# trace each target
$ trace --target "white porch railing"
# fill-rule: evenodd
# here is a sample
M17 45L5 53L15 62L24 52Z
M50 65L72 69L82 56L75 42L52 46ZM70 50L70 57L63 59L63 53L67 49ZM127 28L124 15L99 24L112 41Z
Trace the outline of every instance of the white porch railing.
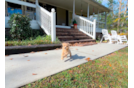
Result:
M38 5L37 4L36 11L36 19L37 21L47 34L48 35L52 34L51 33L51 13L46 10L40 6Z
M53 8L51 12L50 12L43 8L37 4L36 5L36 19L39 24L46 33L47 35L51 35L51 39L53 43L56 39L56 24L55 11Z
M88 19L87 19L84 17L76 15L74 15L74 19L75 19L78 25L79 30L83 32L94 39L96 39L96 20L93 21L93 22Z

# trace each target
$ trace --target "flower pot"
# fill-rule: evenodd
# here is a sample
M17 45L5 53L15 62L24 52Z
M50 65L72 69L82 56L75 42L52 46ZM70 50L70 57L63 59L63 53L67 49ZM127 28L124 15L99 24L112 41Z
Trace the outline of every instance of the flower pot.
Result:
M77 29L77 24L74 24L74 29Z

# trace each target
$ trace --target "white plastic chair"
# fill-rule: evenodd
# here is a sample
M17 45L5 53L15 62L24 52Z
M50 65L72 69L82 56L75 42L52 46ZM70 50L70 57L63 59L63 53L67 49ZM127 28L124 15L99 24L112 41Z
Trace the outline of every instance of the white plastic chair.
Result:
M111 31L112 36L110 37L115 38L116 38L120 41L118 43L122 44L124 40L125 41L126 41L128 45L128 41L126 35L121 35L123 36L118 35L116 31L114 30Z
M105 40L109 40L109 42L107 43L112 44L113 41L116 42L118 41L117 38L113 38L109 35L111 34L108 34L108 30L106 29L102 29L102 32L103 36L100 42L101 43L104 37Z

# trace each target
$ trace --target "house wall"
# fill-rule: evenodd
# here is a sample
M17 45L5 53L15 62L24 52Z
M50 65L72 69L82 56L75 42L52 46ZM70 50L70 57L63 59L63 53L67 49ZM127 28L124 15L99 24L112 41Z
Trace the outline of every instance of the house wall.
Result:
M32 20L31 22L30 20L31 28L34 29L40 29L40 27L36 20ZM10 17L5 17L5 28L11 28L8 23L8 22L10 19Z
M66 26L66 10L62 9L57 7L57 13L56 11L57 15L57 25L64 25L65 24Z

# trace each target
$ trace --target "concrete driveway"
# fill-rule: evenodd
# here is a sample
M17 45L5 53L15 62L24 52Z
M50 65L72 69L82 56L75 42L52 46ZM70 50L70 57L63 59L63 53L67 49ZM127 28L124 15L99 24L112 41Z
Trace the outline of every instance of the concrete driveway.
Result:
M70 57L66 58L62 61L61 58L61 50L52 50L39 52L33 53L18 54L14 55L6 56L5 59L5 87L8 88L14 88L22 86L27 84L38 80L43 78L57 73L62 71L79 65L87 62L85 59L89 57L92 59L90 60L94 60L98 58L106 55L123 48L128 46L126 45L108 44L102 43L100 44L98 44L90 46L84 46L82 47L78 46L74 47L70 47L71 49L72 55L71 59ZM36 74L38 75L33 75L33 73Z

